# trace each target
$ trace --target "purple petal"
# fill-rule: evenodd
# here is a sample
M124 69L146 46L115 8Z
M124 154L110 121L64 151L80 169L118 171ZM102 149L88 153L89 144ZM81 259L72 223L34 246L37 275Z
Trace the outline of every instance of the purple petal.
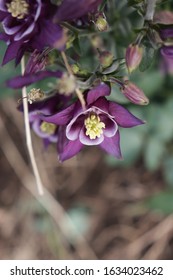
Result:
M101 97L110 95L110 87L107 85L103 83L100 84L100 85L90 90L87 95L87 104L89 105L96 101L97 99Z
M89 146L98 145L102 142L103 142L104 138L103 134L98 138L97 136L96 139L90 139L89 136L86 136L85 131L85 127L83 127L80 132L79 137L80 142L85 145Z
M93 103L91 108L93 107L97 109L97 110L107 114L107 113L109 109L109 101L107 100L105 99L107 98L101 97L98 99Z
M41 22L41 29L39 34L36 35L32 43L32 47L37 50L42 51L45 46L57 47L58 49L62 50L65 44L64 37L63 29L58 25L53 23L49 20L45 20Z
M103 129L103 132L104 136L109 137L113 137L116 133L118 129L118 127L116 123L113 119L109 118L108 115L99 115L100 119L105 125L105 129Z
M101 148L109 154L119 159L122 159L121 151L120 146L120 135L118 130L117 133L111 138L109 138L105 137L103 142L100 145Z
M59 71L54 72L52 71L48 71L44 70L46 71L41 71L36 73L26 74L23 76L18 76L7 81L7 86L16 89L21 88L25 86L27 86L31 84L41 80L49 77L53 77L60 78L62 75L63 74Z
M109 102L109 112L115 119L115 120L119 126L127 128L133 127L139 125L144 124L145 122L139 119L132 114L126 109L120 105L114 102Z
M67 126L66 131L66 135L68 139L73 141L77 139L78 137L79 139L79 134L83 126L84 122L84 116L82 115L77 118L78 119L74 118Z
M94 11L101 2L103 0L79 0L64 0L58 9L58 10L55 16L55 20L59 21L74 20L85 15L89 12L90 12Z
M67 125L72 118L74 113L76 103L75 105L75 103L73 104L64 110L57 113L51 116L47 116L41 115L40 116L41 119L46 121L52 123L59 125Z
M20 48L22 43L18 41L19 42L14 42L12 43L8 46L3 59L2 65L4 65L15 58L16 57L18 52Z
M164 56L168 57L173 58L173 47L171 46L165 46L161 48L161 54Z
M173 28L168 28L160 30L160 34L162 39L165 40L163 39L173 38Z
M78 139L74 141L69 140L66 138L64 138L64 136L62 133L59 135L60 137L58 141L58 148L59 158L60 162L62 162L69 159L70 158L74 156L78 153L79 153L83 146Z

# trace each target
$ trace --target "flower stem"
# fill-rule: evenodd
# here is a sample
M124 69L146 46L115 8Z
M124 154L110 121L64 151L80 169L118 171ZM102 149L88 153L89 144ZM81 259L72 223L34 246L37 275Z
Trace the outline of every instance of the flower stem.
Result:
M29 155L35 178L38 190L39 195L43 195L43 186L36 162L34 153L33 148L31 134L30 126L29 121L28 107L27 92L26 87L23 87L22 90L22 98L23 102L24 118L25 126L26 142ZM21 70L23 76L25 69L25 60L23 56L21 63Z
M66 68L70 76L74 76L73 73L73 72L68 62L65 52L62 51L61 54ZM77 95L81 103L83 109L85 109L85 101L82 93L78 87L76 86L75 92L76 90L76 95Z
M147 0L147 4L145 18L146 21L152 21L153 19L154 14L155 10L155 8L157 0Z

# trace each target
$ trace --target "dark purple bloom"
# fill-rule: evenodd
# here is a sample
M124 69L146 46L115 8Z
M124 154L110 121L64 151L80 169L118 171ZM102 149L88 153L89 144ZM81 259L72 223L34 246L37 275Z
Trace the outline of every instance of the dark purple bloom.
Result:
M105 96L108 96L110 93L110 87L103 83L98 86L90 90L86 95L86 108L84 111L79 101L77 101L73 104L60 112L50 116L44 116L41 118L45 121L50 122L57 125L63 126L61 134L61 140L58 144L59 157L60 161L66 160L74 156L81 150L84 145L90 146L94 145L98 145L104 150L108 153L118 158L121 158L119 126L127 128L143 124L144 122L134 116L127 110L120 105L114 102L108 101Z
M54 23L52 19L56 12L57 6L52 4L50 0L0 0L0 20L2 23L4 31L0 37L1 40L5 40L8 46L3 60L3 64L4 64L15 58L17 63L18 63L26 50L32 50L36 49L42 51L44 47L49 46L55 46L61 49L64 43L63 40L63 33L62 29L59 25Z

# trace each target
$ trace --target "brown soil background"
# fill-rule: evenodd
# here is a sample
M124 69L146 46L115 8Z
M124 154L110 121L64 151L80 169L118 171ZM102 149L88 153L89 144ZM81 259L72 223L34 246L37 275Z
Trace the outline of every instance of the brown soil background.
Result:
M75 158L62 164L58 163L55 147L50 147L46 153L42 146L42 142L33 133L33 140L38 164L44 184L49 193L40 198L37 194L36 186L32 179L31 171L25 141L24 128L22 115L16 111L16 101L7 98L1 101L0 110L0 168L1 172L0 179L0 259L130 259L173 259L173 215L165 216L158 212L151 211L143 206L143 200L164 189L165 185L161 176L160 172L152 173L146 171L141 162L132 168L121 169L108 167L105 163L103 152L94 147L86 149ZM77 209L80 214L80 208L85 209L85 216L80 221L80 227L75 231L69 224L67 215L70 209ZM86 230L80 235L79 230L86 226ZM27 183L31 191L26 188ZM34 191L36 196L32 196Z

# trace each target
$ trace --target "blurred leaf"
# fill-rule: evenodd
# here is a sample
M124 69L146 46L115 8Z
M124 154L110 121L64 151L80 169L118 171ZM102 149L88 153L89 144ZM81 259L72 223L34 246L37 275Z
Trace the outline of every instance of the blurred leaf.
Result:
M133 128L129 129L124 129L120 132L121 138L121 148L123 159L124 160L118 160L115 158L111 156L107 156L106 159L106 163L111 166L130 166L136 162L138 158L139 158L143 143L143 138L141 133L138 133L137 129L136 131L134 130L138 128Z
M156 170L160 165L161 164L161 160L165 151L165 147L161 141L157 138L153 136L154 137L151 137L147 140L146 145L144 156L144 158L145 164L148 169L152 171Z
M150 97L157 93L163 86L164 80L164 76L158 71L154 71L155 70L151 71L146 71L145 73L137 72L133 74L132 78L135 83L143 90L147 97Z
M73 42L73 46L75 50L77 53L78 54L81 56L82 55L82 51L80 46L80 42L78 37L77 36Z
M149 68L153 62L155 54L155 50L152 47L148 46L143 46L143 57L141 62L139 66L140 71L143 72Z
M171 191L166 191L168 192L163 192L156 195L148 199L145 204L146 204L146 206L153 210L158 211L166 215L171 214L173 211L173 192Z
M168 157L164 160L163 165L163 170L165 179L168 184L172 187L173 187L173 155Z

